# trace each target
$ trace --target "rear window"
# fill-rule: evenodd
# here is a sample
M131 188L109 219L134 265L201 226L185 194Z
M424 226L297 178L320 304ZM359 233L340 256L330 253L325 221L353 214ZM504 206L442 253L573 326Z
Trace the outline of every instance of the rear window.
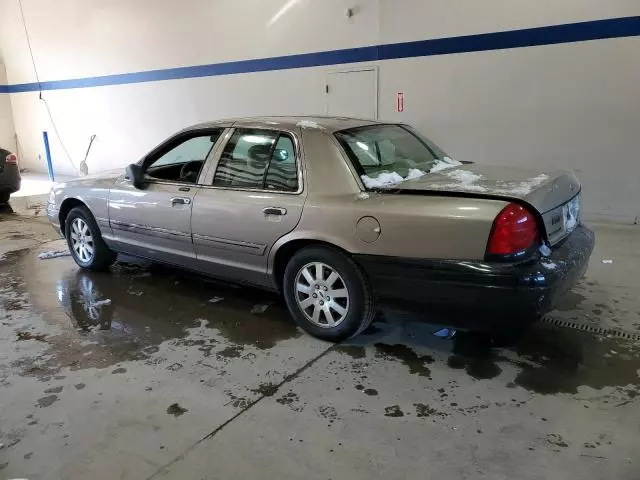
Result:
M367 188L376 188L389 186L407 180L418 178L428 173L459 165L461 164L449 158L441 149L409 127L401 125L376 125L362 127L336 132L335 135L344 150L353 163Z

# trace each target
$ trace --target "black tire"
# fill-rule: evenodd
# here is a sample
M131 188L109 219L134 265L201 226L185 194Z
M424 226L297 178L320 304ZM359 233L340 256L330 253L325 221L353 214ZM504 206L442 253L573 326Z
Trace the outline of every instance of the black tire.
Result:
M65 235L69 249L74 260L79 266L85 269L97 271L108 269L115 261L117 257L116 253L109 249L102 238L99 228L93 216L87 207L79 206L72 209L67 216L65 223ZM72 235L72 224L78 218L82 219L86 224L91 234L93 241L94 253L88 261L83 261L78 255L73 247L71 233Z
M0 205L8 203L8 202L10 198L10 192L8 191L0 191Z
M350 257L335 249L321 246L315 246L302 249L294 254L286 266L283 282L283 292L289 311L300 327L313 336L327 341L338 342L356 336L367 328L374 318L376 313L374 297L369 282L360 268ZM304 267L316 262L320 262L331 268L341 277L341 281L348 292L348 308L343 320L338 325L331 327L323 327L315 324L306 315L298 302L298 294L296 285L298 276Z

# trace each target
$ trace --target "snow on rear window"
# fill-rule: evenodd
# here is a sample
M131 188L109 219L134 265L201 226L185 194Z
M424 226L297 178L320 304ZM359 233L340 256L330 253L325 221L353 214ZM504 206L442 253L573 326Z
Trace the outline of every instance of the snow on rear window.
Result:
M430 173L434 173L440 171L462 165L463 163L446 156L441 159L437 159L433 166L430 170Z
M361 173L361 178L367 188L378 188L393 185L403 181L417 179L429 173L459 166L462 163L451 159L439 148L434 144L409 127L401 125L373 125L345 130L334 133L337 139L350 159Z
M366 175L361 176L363 182L367 188L378 188L399 183L406 180L411 180L419 178L427 174L426 172L416 168L410 168L405 177L404 177L397 172L390 172L384 171L373 177ZM430 169L428 173L432 173L455 167L463 164L459 162L453 163L449 163L438 159L433 168ZM479 178L482 176L476 176ZM466 172L471 174L471 172Z
M396 172L381 172L374 178L370 177L366 175L362 175L361 177L366 188L376 188L383 187L399 183L405 179Z

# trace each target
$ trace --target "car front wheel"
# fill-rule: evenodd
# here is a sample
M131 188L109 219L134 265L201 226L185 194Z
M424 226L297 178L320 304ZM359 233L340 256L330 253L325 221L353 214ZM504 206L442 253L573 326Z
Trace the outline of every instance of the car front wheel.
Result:
M337 250L326 247L318 246L304 248L293 255L286 268L283 283L283 291L289 310L296 321L305 331L321 339L336 342L353 337L367 328L375 316L374 298L368 281L359 267L351 258Z
M101 237L100 231L94 218L90 211L85 207L80 207L72 208L67 217L65 223L65 234L70 252L75 261L80 267L91 270L103 270L108 268L116 260L117 254L109 249Z

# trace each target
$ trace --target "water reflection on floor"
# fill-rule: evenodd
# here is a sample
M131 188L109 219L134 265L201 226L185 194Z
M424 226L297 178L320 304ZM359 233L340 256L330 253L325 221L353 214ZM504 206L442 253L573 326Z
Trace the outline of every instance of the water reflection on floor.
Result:
M14 359L14 363L25 375L49 375L64 367L78 368L103 367L125 360L145 359L163 342L174 339L188 339L190 330L196 327L214 328L228 343L227 355L237 355L236 346L251 346L261 350L269 350L282 340L298 337L302 332L292 323L280 296L250 288L232 286L163 266L137 262L119 262L107 273L82 271L68 258L41 261L29 250L9 254L0 266L0 302L9 319L2 324L12 327L17 340L37 338L48 349L37 356L38 362L28 358ZM463 371L476 380L499 378L506 364L520 372L506 386L518 385L530 391L545 394L577 392L578 387L620 387L631 398L638 394L640 355L637 343L568 329L537 325L510 347L497 349L488 336L458 332L451 338L440 338L432 334L441 327L420 322L416 315L394 311L384 311L380 321L375 322L369 330L340 349L356 358L372 348L380 361L398 361L407 365L411 373L429 377L433 368ZM198 338L198 345L205 353L212 348L204 338ZM32 313L41 315L42 323L28 322Z

